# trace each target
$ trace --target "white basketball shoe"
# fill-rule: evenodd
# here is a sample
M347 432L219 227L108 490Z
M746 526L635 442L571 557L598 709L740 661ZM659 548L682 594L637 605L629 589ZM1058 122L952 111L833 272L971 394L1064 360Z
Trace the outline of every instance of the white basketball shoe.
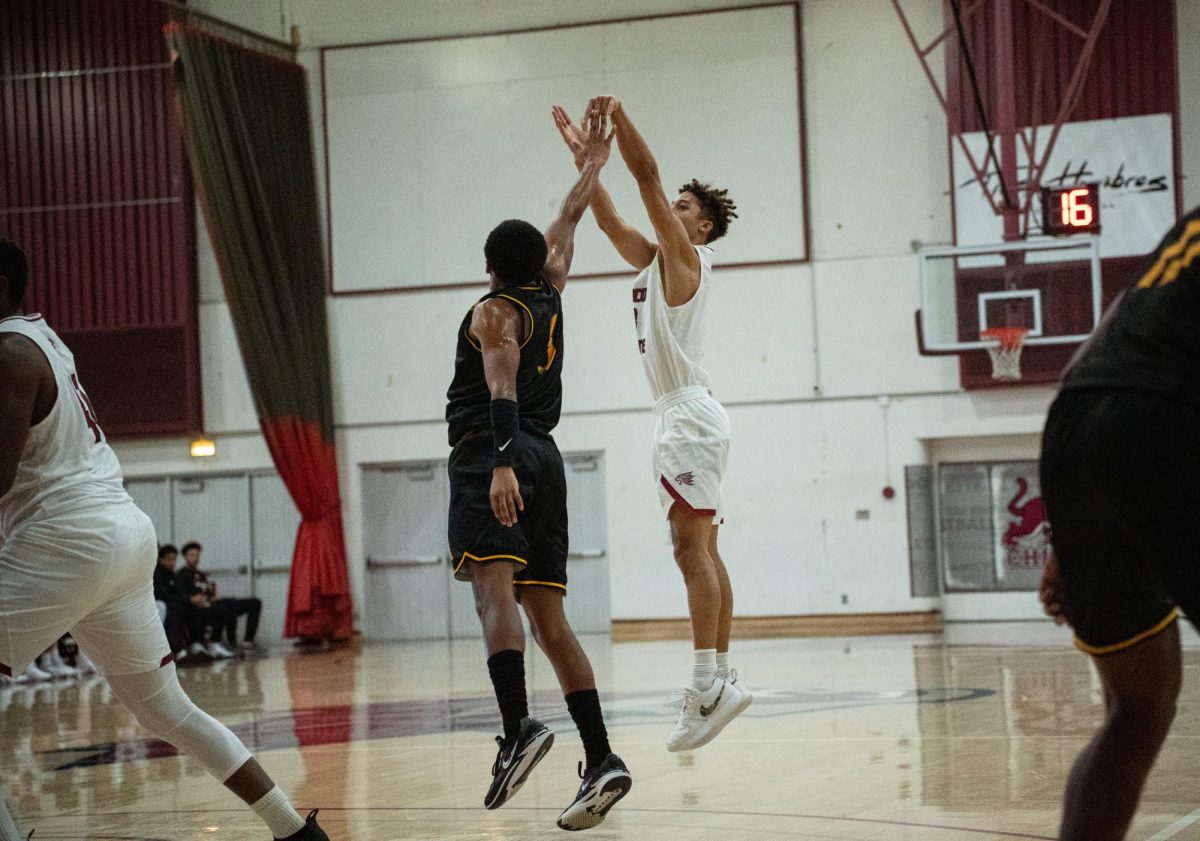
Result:
M734 716L738 715L745 711L751 704L753 700L753 693L745 684L741 682L736 669L726 669L718 668L717 676L724 679L735 689L739 692L741 699L736 706Z
M679 718L667 742L667 749L672 752L698 749L714 739L720 732L745 706L739 707L743 700L741 693L726 680L718 676L708 690L701 692L689 687L684 689Z

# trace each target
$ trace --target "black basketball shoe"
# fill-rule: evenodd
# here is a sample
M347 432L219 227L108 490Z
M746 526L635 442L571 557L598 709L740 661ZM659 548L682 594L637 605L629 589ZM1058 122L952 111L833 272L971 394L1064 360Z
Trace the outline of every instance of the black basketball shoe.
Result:
M276 839L276 841L329 841L329 837L317 823L316 818L319 811L315 809L308 814L304 828L283 839Z
M580 766L581 785L574 801L560 816L557 825L564 830L575 831L591 828L602 822L611 808L631 789L632 783L631 775L623 762L617 755L610 753L600 765L586 771Z
M518 733L511 740L495 737L500 748L492 769L493 780L485 798L485 809L498 809L518 791L536 765L550 749L554 740L553 732L536 720L525 716L522 720Z

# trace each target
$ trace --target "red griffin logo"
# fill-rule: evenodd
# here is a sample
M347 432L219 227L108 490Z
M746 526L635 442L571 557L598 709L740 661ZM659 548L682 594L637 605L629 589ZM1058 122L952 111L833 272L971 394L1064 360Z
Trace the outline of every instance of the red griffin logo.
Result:
M1010 523L1002 538L1002 544L1007 551L1007 563L1010 568L1039 569L1044 567L1050 544L1050 528L1046 516L1043 500L1040 496L1026 499L1023 504L1017 504L1027 497L1029 489L1027 479L1017 477L1018 491L1008 504L1008 512L1017 519Z
M687 472L682 473L674 477L674 480L677 484L682 485L694 486L694 474L691 470Z

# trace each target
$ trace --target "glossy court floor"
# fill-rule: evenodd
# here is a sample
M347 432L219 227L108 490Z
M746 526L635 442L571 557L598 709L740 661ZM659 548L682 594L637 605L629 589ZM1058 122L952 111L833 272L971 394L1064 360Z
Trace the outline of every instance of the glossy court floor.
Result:
M969 841L1054 838L1063 777L1101 715L1100 691L1086 658L1069 647L1064 632L1046 624L952 626L945 635L931 636L744 641L734 645L735 666L757 692L755 704L714 742L695 754L668 754L663 743L673 720L672 695L689 670L688 645L678 642L612 644L604 636L584 639L604 692L612 742L634 773L634 790L589 837L595 839L765 841L776 840ZM333 841L550 839L566 837L553 821L574 795L580 748L547 662L537 653L529 663L533 711L559 732L555 746L513 802L494 813L481 808L493 758L497 716L478 642L395 644L306 655L279 652L268 659L181 670L184 686L201 705L234 727L301 808L318 808ZM192 761L143 736L100 679L94 679L4 690L0 698L0 774L13 811L39 841L54 839L266 839L258 823ZM1189 629L1184 694L1176 724L1148 787L1131 839L1200 839L1200 647Z

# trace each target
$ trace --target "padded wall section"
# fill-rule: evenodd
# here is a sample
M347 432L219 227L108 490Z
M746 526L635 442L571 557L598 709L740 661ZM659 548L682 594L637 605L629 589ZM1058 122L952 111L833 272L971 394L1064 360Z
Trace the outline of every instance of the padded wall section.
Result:
M82 378L109 436L192 432L201 426L192 208L182 142L173 111L167 55L162 33L167 7L151 0L8 0L0 5L0 235L15 239L28 253L31 274L25 310L41 312L77 355Z

